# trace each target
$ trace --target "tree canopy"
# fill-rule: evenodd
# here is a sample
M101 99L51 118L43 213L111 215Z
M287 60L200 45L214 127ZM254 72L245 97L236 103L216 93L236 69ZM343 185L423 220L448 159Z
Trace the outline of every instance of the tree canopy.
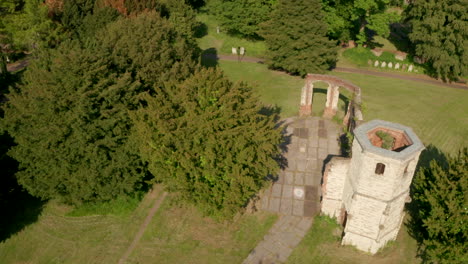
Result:
M354 38L359 44L363 44L367 42L370 35L368 31L370 30L383 37L387 37L390 32L390 24L398 21L400 17L396 12L388 12L389 0L322 0L323 9L326 14L325 20L329 26L329 36L340 41L347 41Z
M260 24L268 20L272 11L275 7L277 0L218 0L209 2L209 10L218 18L223 29L227 30L228 33L235 34L245 37L252 38L262 38L259 34Z
M468 54L467 50L468 44L468 6L465 0L444 0L440 1L428 0L423 0L419 1L414 1L409 8L407 14L407 21L411 24L412 30L409 37L415 47L415 54L428 61L433 70L435 75L445 80L455 80L459 77L468 74Z
M327 38L327 25L325 24L320 2L317 0L310 1L302 0L279 0L278 4L269 21L264 24L261 33L265 39L269 51L268 55L270 67L277 69L283 69L291 73L304 76L308 73L318 72L322 72L334 65L337 57L335 43Z
M196 58L197 49L188 45L169 21L160 17L155 11L128 19L121 19L106 27L85 42L75 41L64 42L60 47L40 52L25 73L24 84L17 90L12 90L5 108L4 125L17 144L9 153L20 163L20 170L17 174L18 182L32 194L45 199L56 198L72 204L113 199L119 195L132 193L136 189L140 187L146 175L146 167L141 159L135 142L131 141L130 132L133 125L127 111L138 108L139 94L162 85L165 81L182 79L192 73L197 64Z
M467 225L468 219L468 214L467 210L468 204L468 148L463 148L456 157L449 157L446 165L440 161L433 160L428 168L423 168L417 173L412 187L413 197L417 205L417 210L416 221L420 221L419 224L423 231L422 252L423 259L428 263L445 263L449 264L464 263L468 261L467 247L468 231Z
M140 147L143 156L156 180L162 181L169 190L180 194L184 200L195 204L205 212L212 215L230 216L246 205L248 201L263 185L267 176L276 172L278 165L275 159L280 154L278 146L281 140L281 134L275 126L277 115L266 115L261 113L262 107L257 97L253 95L251 88L244 83L232 83L218 70L211 69L198 72L181 84L170 85L156 91L154 96L146 95L145 100L145 107L134 112L136 135L140 141Z

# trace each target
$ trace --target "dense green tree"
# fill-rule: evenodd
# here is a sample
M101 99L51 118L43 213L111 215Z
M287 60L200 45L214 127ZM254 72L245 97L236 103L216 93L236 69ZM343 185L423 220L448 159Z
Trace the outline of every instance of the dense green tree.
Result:
M108 24L116 20L120 17L120 13L116 9L109 7L102 7L104 8L99 8L95 10L92 14L88 14L85 16L77 29L75 29L80 39L84 40L87 38L93 38L97 32Z
M13 45L12 32L9 32L8 28L11 18L22 9L23 1L17 0L5 0L0 2L0 17L2 18L0 21L0 82L4 82L8 78L7 63L7 57L10 52L14 49Z
M143 12L152 11L158 12L161 16L166 18L171 21L175 25L177 25L176 29L182 34L189 38L193 37L196 28L199 24L196 19L196 13L190 5L183 0L138 0L136 1L130 0L125 1L125 5L129 14L139 14Z
M5 27L11 37L13 46L18 50L25 50L32 51L38 48L46 47L47 48L56 46L66 37L62 35L62 29L60 24L52 20L48 15L49 11L47 6L43 4L43 0L24 0L24 7L13 15L8 17L4 21Z
M468 44L468 4L466 0L444 0L440 1L428 0L415 1L411 4L407 13L407 21L411 24L412 30L409 37L415 47L415 54L428 61L433 69L436 76L448 80L454 80L461 76L468 74L468 54L467 50Z
M162 85L166 81L182 79L190 75L196 66L195 49L187 44L172 24L154 12L127 19L122 18L106 27L96 34L96 38L85 42L71 41L64 43L57 49L39 53L38 59L33 61L25 74L24 83L19 90L12 90L5 108L4 125L17 144L9 153L20 163L20 170L17 174L18 182L34 195L43 198L57 198L71 204L108 200L123 194L131 193L140 186L146 174L146 168L140 158L136 143L129 137L132 124L127 111L138 108L140 93Z
M353 3L352 1L332 0L322 0L322 7L325 15L324 20L328 26L328 34L331 38L336 39L340 41L345 42L353 38L355 34L355 25L352 21L352 15Z
M169 19L161 18L157 12L144 13L130 20L126 19L121 19L111 24L106 28L105 33L98 33L96 36L100 47L110 54L115 70L121 73L130 72L141 82L148 87L155 85L158 86L164 82L170 80L183 80L192 74L197 67L200 55L200 51L194 39L188 38Z
M335 43L327 38L327 27L323 19L323 14L321 10L321 3L317 0L310 1L304 0L280 0L275 11L272 13L271 20L264 24L262 34L266 41L268 52L269 63L270 67L277 69L283 69L291 73L304 76L308 73L322 72L334 65L337 56Z
M389 4L389 0L322 0L323 9L326 14L325 19L329 27L329 35L335 39L342 41L346 41L352 39L357 40L358 44L363 44L369 41L368 37L373 35L366 31L371 30L375 33L384 37L388 36L390 32L390 24L398 21L401 17L396 13L387 11Z
M260 24L270 19L270 15L274 8L278 0L216 0L209 2L209 7L210 13L214 14L218 18L223 29L227 30L228 33L240 35L244 37L255 38L261 38L258 33L260 29Z
M111 61L103 56L96 56L95 50L80 47L66 43L56 51L52 51L49 59L42 53L40 61L34 61L29 67L24 79L25 85L20 87L20 91L11 91L8 97L9 101L5 110L5 121L9 132L14 138L17 145L10 150L10 155L20 163L20 170L16 175L19 183L33 195L44 199L55 198L74 204L112 199L117 196L130 193L137 188L145 175L145 170L136 150L132 149L133 144L129 142L128 135L131 124L126 110L136 104L135 100L140 84L132 79L131 74L117 75L111 69Z
M448 164L444 164L438 161L432 160L428 168L422 168L416 175L412 188L414 202L418 205L416 219L420 221L420 226L423 231L423 241L422 254L423 258L426 263L445 263L449 264L464 263L468 262L467 246L466 242L468 238L468 176L468 149L464 148L457 157L452 157L448 159Z
M183 199L198 206L205 212L212 215L229 216L238 211L263 185L267 176L276 172L278 165L275 159L279 154L280 132L275 127L275 115L265 115L260 113L262 108L257 97L252 94L251 88L244 83L232 83L218 70L199 71L180 85L170 85L158 90L154 96L146 95L145 100L145 107L134 113L136 132L142 153L156 179L162 181L169 190L180 194Z

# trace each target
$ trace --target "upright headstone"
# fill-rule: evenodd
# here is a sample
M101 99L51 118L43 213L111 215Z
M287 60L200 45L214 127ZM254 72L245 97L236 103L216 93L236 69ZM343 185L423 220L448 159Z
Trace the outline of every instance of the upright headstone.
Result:
M382 68L386 67L386 62L382 62L381 65Z
M400 69L400 65L401 64L397 63L396 62L394 70L395 69L397 70Z
M244 47L240 47L240 52L239 50L240 55L244 55L245 53L245 48Z
M378 67L379 66L379 62L377 59L374 63L374 67Z
M220 27L218 26L217 25L216 30L217 34L221 33L220 32Z
M408 72L412 72L413 71L413 67L415 67L411 64L408 69Z
M387 66L389 67L387 68L393 68L393 66L392 62L389 62Z
M402 66L402 70L405 71L407 69L408 65L407 64L403 64Z
M232 54L237 55L237 48L233 47L232 48Z

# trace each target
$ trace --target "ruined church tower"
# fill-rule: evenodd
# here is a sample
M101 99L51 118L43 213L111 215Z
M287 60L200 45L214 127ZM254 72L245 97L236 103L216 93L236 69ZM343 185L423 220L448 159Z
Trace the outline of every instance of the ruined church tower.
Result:
M378 120L374 120L357 127L354 131L355 136L352 149L352 158L332 158L325 168L322 189L322 213L338 219L344 225L344 233L342 244L355 246L359 249L374 254L389 241L396 238L404 216L403 210L405 203L410 201L409 192L411 183L420 154L424 147L420 140L410 128L399 124ZM389 137L390 144L378 136L383 132ZM389 144L389 149L383 149L382 144Z

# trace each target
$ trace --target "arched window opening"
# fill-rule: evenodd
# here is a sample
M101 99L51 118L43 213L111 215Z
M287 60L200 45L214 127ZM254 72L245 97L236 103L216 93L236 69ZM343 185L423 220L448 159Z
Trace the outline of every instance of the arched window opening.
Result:
M385 169L385 165L382 163L377 163L375 171L376 174L380 175L384 174Z

